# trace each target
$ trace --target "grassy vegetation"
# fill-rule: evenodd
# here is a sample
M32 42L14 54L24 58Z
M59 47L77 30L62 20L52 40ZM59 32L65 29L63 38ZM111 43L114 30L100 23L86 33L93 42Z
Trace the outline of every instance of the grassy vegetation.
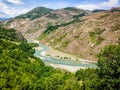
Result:
M80 37L81 36L77 35L73 37L76 39Z
M66 10L78 12L82 11L81 10L74 7L66 7L68 8L63 8Z
M114 31L120 30L120 24L119 23L113 26L111 26L111 30Z
M39 38L38 36L38 40L41 40L47 36L44 34L42 34L42 36L41 34Z
M94 43L95 42L96 34L95 32L89 32L89 35L92 43Z
M105 30L101 30L100 28L95 28L93 32L89 32L89 34L92 43L94 43L97 42L97 44L100 44L104 40L102 37L98 37L99 35L101 35ZM98 38L97 37L98 37Z
M69 25L76 22L79 22L79 19L75 19L75 20L65 23L58 25L48 27L45 31L44 34L48 34L57 29L60 27L68 26Z
M41 28L37 29L28 30L26 33L32 33L37 31Z
M58 15L54 13L48 13L50 14L46 16L49 18L56 19L60 17L56 16Z
M105 39L99 36L98 38L97 36L96 45L99 45L102 41L106 40Z
M40 39L46 38L44 37L56 30L60 27L64 27L77 22L81 22L85 20L83 20L75 19L75 20L65 23L58 25L53 26L49 26L43 33L44 34L40 35L39 39L42 40Z
M111 14L104 14L106 15L102 15L99 19L101 19L109 16Z
M64 47L62 48L69 46L67 45L71 42L69 41L65 41L63 42L61 47Z
M78 15L74 15L73 18L77 18L75 19L82 17L86 15L85 12L82 12L82 13Z

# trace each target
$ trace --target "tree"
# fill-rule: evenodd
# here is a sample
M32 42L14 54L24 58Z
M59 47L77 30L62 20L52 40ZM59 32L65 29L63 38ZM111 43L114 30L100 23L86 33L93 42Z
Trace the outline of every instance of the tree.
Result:
M119 90L120 88L120 45L109 45L111 46L107 46L104 50L105 51L101 51L101 52L98 56L98 60L99 58L98 63L99 71L98 76L101 80L101 82L98 88L100 89L101 88L103 90Z

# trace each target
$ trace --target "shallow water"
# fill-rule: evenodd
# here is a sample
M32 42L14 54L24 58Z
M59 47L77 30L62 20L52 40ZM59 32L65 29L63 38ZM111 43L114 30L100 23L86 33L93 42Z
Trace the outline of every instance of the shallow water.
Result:
M89 68L97 68L97 67L96 63L92 63L92 62L88 60L84 61L86 60L82 61L84 60L80 61L70 60L65 61L67 60L62 60L58 59L48 56L47 56L44 54L42 53L48 51L49 49L49 47L45 45L39 43L39 47L42 48L41 50L37 49L35 50L35 54L33 54L37 57L41 58L44 63L48 63L59 64L63 65L76 66L84 67ZM30 40L27 42L37 42L34 40Z

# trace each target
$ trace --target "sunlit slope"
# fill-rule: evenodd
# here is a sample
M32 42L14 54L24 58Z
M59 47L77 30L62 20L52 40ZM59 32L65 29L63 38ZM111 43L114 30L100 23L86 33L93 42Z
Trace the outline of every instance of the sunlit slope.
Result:
M43 42L49 45L50 45L55 48L64 52L71 53L71 54L75 54L85 59L96 60L96 54L98 54L106 45L117 44L120 37L120 9L118 8L115 9L106 11L101 11L88 16L84 16L83 18L80 18L73 22L66 24L67 23L60 25L51 27L47 29L46 30L40 37L39 39Z

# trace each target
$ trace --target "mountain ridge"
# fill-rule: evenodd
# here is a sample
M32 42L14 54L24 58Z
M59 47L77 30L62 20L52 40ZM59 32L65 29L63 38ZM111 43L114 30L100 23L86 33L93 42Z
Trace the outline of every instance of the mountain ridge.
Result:
M21 19L14 19L11 21L4 22L5 27L12 28L14 28L21 32L25 37L30 39L35 38L39 38L40 35L40 41L46 44L51 46L56 49L72 54L74 54L85 59L96 60L96 56L106 45L113 44L117 44L117 42L119 38L119 29L120 29L119 25L120 21L119 23L120 15L119 17L120 12L120 8L113 8L109 10L102 11L100 10L96 10L98 11L93 13L93 12L86 10L79 9L72 7L66 7L68 8L64 8L50 11L49 13L42 16L33 20L27 19L29 18Z
M92 12L88 11L83 11L85 10L74 8L72 6L72 10L73 9L75 10L73 11L74 10L71 11L71 7L66 8L68 9L69 8L70 10L60 9L50 11L49 13L42 16L37 17L34 19L32 20L28 18L30 17L26 18L13 18L12 20L5 22L4 23L5 27L12 28L14 28L19 31L23 33L25 37L30 38L28 37L32 38L36 38L40 36L38 35L41 35L45 30L47 28L50 26L56 25L60 25L60 24L69 22L75 20L77 18L81 17L85 15L92 14ZM36 8L32 10L33 13L33 10L37 10L36 9ZM40 10L37 9L39 11L40 14ZM43 12L45 8L46 9L45 7L43 10ZM16 16L18 17L22 16L20 15L21 16ZM40 7L39 7L40 9L42 8ZM27 15L29 13L28 11Z
M40 40L41 42L51 46L56 49L64 52L77 55L85 59L94 60L96 60L96 56L100 51L101 50L107 45L111 45L118 44L119 37L120 35L120 30L119 23L120 18L119 14L120 14L119 8L117 9L112 9L105 11L101 11L88 16L84 16L80 19L80 22L78 22L72 23L66 26L62 27L59 27L55 29L57 30L53 30L45 35L45 33L43 33L43 36L40 36Z
M22 19L27 18L29 18L27 19L33 20L40 17L45 15L49 13L51 11L53 11L53 9L42 7L37 7L31 10L25 14L20 15L16 17L15 18L15 19L19 19L24 18Z

